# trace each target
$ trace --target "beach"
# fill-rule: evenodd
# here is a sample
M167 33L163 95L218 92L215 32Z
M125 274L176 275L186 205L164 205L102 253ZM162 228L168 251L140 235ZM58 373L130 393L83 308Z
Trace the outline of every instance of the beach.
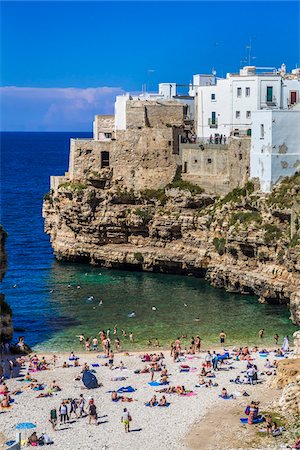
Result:
M14 402L11 408L1 413L1 425L0 430L7 440L15 439L15 426L22 421L35 423L38 436L44 431L55 441L51 448L56 449L88 450L96 449L150 449L155 448L170 449L208 448L205 433L198 434L199 426L204 423L208 426L207 435L219 432L220 425L211 419L214 411L218 411L221 425L223 410L225 419L228 410L234 410L232 417L236 425L243 427L242 434L249 425L239 424L239 417L245 417L244 411L247 404L252 400L261 401L262 410L279 396L278 391L269 387L269 381L274 376L260 375L263 384L253 385L236 384L229 381L246 370L247 361L235 361L231 359L222 365L221 370L215 372L216 377L211 380L219 385L215 387L196 387L206 352L194 355L187 355L181 362L173 362L168 350L163 352L171 386L184 385L186 390L193 391L192 395L165 394L169 407L148 407L144 404L149 401L156 390L167 386L154 387L149 385L150 373L133 373L138 369L142 369L147 363L142 362L140 352L127 354L121 353L115 355L113 370L104 365L108 361L102 353L92 351L78 354L80 367L74 367L72 361L68 361L69 353L59 353L55 369L51 364L49 370L35 372L31 375L46 386L42 392L24 388L27 383L18 380L26 374L26 363L21 370L19 378L7 379L7 385L10 391L22 389L21 395L12 395ZM88 417L76 419L74 415L66 425L58 425L54 432L49 421L51 408L58 409L63 399L78 398L81 393L87 402L90 397L94 399L98 415L98 425L88 424ZM81 365L86 362L93 369L98 381L102 386L95 389L85 389L82 381L73 380L80 375ZM123 386L131 386L137 391L123 395L134 398L132 402L112 402L109 391L116 390ZM131 433L125 433L121 418L123 407L127 407L132 417ZM46 398L37 398L38 393L45 392L54 379L62 390ZM259 371L264 373L265 358L256 353L253 357ZM219 397L223 387L235 398L226 400ZM189 372L180 372L180 365L189 365ZM52 361L53 354L41 354L39 358L45 355L46 361ZM61 368L65 361L73 365L68 368ZM159 372L155 372L153 380L159 379ZM22 435L28 437L31 430L26 430ZM274 353L269 354L270 361L275 360ZM116 369L123 361L125 369ZM111 381L119 377L127 377L121 381ZM158 401L164 394L156 393ZM151 350L152 353L159 353L161 349ZM247 390L248 398L242 395ZM206 414L210 419L205 421Z

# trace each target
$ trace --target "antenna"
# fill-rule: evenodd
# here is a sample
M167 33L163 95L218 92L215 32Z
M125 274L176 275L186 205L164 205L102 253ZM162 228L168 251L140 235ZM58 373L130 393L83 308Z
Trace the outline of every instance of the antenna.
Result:
M249 40L249 44L245 47L248 54L247 55L245 59L245 60L240 61L247 62L249 67L251 65L251 61L257 57L253 56L252 55L252 41L254 37L250 36Z

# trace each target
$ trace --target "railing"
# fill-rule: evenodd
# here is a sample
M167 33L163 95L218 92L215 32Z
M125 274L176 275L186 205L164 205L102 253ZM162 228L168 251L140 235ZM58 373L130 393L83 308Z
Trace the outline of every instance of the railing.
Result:
M267 94L266 97L266 103L272 105L270 104L275 105L277 104L277 100L275 96L273 96L270 98Z
M217 119L213 120L210 117L208 120L208 124L210 128L217 128L218 126L218 121Z

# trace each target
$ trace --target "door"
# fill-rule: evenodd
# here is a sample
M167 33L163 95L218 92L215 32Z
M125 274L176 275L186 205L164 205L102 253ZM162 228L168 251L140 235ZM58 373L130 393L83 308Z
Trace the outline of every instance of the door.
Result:
M273 100L273 87L268 86L267 89L267 102L272 102Z
M297 91L290 91L290 105L295 105L293 104L297 103Z
M211 122L213 126L214 125L216 124L216 112L212 112Z

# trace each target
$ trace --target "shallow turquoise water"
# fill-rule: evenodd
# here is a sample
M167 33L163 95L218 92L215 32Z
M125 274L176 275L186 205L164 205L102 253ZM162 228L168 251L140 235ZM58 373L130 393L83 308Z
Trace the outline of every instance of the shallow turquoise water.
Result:
M204 344L218 344L218 334L223 328L228 336L227 344L258 342L257 333L260 328L265 328L266 332L265 342L273 343L273 336L276 332L281 336L292 333L295 329L289 320L288 310L284 307L259 304L256 297L227 293L223 290L215 289L203 280L190 277L122 271L112 271L81 265L54 263L48 287L54 292L48 294L48 303L53 316L62 316L61 323L63 328L55 332L48 341L39 345L48 349L68 349L79 348L76 336L82 333L86 336L93 337L102 329L107 330L117 324L119 337L121 329L134 333L136 343L132 346L125 337L122 341L122 348L145 347L148 339L159 339L160 344L169 345L170 340L182 335L192 336L198 334L202 337ZM135 317L127 317L131 312L135 312ZM102 299L102 305L98 304ZM72 287L68 287L69 282ZM77 289L78 284L81 288Z

